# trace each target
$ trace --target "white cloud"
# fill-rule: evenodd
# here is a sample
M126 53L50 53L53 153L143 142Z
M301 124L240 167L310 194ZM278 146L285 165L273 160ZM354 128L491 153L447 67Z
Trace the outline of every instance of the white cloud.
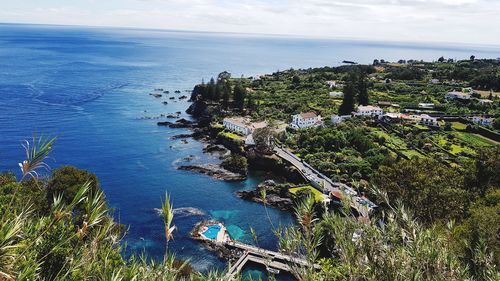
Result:
M61 1L51 0L40 1L26 0L23 4L7 3L0 13L0 22L24 22L118 26L234 32L298 35L301 36L342 37L402 41L422 40L477 43L482 44L500 44L500 37L493 34L496 30L500 30L500 18L496 14L500 9L500 1L494 0L270 0L242 0L238 1L230 0L108 0L104 1L90 0L70 1L71 5L59 6Z

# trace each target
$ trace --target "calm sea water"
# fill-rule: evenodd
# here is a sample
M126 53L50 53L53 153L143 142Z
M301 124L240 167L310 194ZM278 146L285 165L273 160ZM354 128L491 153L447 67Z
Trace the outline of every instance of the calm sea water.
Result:
M468 58L472 53L478 57L500 58L500 48L471 47L404 44L390 44L356 41L315 40L185 32L19 25L0 25L0 170L18 170L17 164L23 157L21 141L32 136L35 132L58 137L57 144L49 162L52 167L70 164L96 173L118 220L130 227L125 239L129 252L145 252L153 257L162 257L164 248L163 225L153 208L159 208L165 191L170 192L175 207L190 207L198 209L203 215L177 215L173 222L179 227L170 246L181 258L189 258L197 270L224 266L223 262L188 235L194 224L203 219L212 218L224 221L236 238L251 243L250 227L255 229L259 237L259 245L272 249L277 247L265 210L261 205L240 200L233 195L235 191L252 188L263 179L262 175L252 174L245 182L231 183L217 181L205 176L176 170L176 166L185 162L184 157L194 157L194 163L216 162L218 157L201 154L202 144L189 138L187 143L169 138L188 130L158 127L155 120L144 118L185 110L189 103L184 100L163 105L162 100L147 95L156 87L171 91L191 89L194 84L226 70L236 76L268 73L280 69L335 65L344 59L368 63L379 57L387 60L408 59L432 60L439 57ZM270 219L276 224L287 225L293 223L292 215L271 208Z

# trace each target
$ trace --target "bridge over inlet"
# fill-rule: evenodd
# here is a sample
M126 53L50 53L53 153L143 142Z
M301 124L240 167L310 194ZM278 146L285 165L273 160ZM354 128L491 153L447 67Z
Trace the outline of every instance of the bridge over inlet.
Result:
M241 271L247 262L252 262L266 266L269 271L274 270L292 272L290 265L293 264L304 267L311 266L308 262L303 259L286 255L285 254L256 247L236 241L231 240L223 243L228 247L235 248L243 251L243 255L230 267L226 275L227 279L234 279ZM312 266L316 269L320 269L319 265L315 264Z
M326 194L332 193L337 194L345 194L350 198L351 206L354 209L364 218L368 218L371 210L377 206L366 198L359 196L355 190L348 186L342 183L334 182L332 180L315 169L310 165L286 149L278 146L275 146L273 150L276 155L285 160L297 168L300 173L315 188Z

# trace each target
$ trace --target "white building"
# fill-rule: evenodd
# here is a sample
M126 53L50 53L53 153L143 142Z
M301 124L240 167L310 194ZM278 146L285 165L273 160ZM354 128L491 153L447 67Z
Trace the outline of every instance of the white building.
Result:
M372 117L376 116L377 117L383 114L383 110L379 107L369 105L367 106L360 106L362 105L358 106L358 107L356 115L361 116L368 116Z
M433 109L435 108L435 104L433 103L419 103L418 106L418 108L423 109Z
M253 130L252 129L251 124L249 118L243 117L229 117L223 119L223 124L226 129L245 135L247 135L251 134Z
M313 127L320 126L323 124L321 116L320 116L313 112L305 112L307 113L302 113L295 115L292 116L292 121L290 125L291 127L295 129L299 129Z
M351 115L332 115L331 118L331 122L334 124L338 124L343 122L348 119L352 117Z
M445 95L445 99L448 100L470 100L471 96L470 94L466 93L459 92L455 91L451 92L449 92Z
M430 115L425 114L421 114L419 117L420 119L419 123L424 125L431 126L439 127L439 124L437 118L429 116Z
M334 91L329 93L330 97L343 97L344 95L344 93L339 91Z
M489 105L493 104L493 101L488 99L478 99L479 104L482 105Z
M326 84L330 87L328 88L333 88L337 86L336 83L336 81L326 81Z
M481 116L474 116L469 119L474 123L486 126L490 126L493 122L493 118L489 118Z

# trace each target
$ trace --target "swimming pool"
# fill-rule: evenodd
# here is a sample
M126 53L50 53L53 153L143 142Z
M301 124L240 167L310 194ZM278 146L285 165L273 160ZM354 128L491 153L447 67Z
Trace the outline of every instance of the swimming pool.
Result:
M216 224L214 225L210 225L207 230L203 232L203 235L207 238L212 240L216 240L218 232L221 230L221 226Z

